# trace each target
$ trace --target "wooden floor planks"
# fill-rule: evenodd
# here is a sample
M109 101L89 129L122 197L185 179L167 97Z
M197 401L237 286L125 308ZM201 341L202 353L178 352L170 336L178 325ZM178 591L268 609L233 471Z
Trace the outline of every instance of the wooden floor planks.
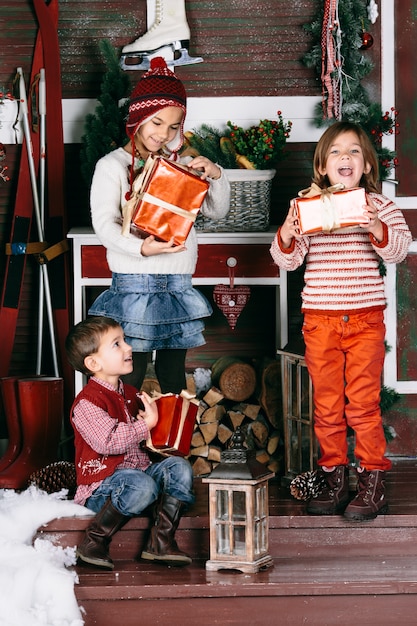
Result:
M111 546L115 567L113 573L83 566L76 566L79 582L76 586L77 601L86 609L85 626L112 626L119 621L124 626L155 626L166 624L170 626L222 624L236 626L279 626L283 625L342 626L392 626L400 623L417 625L417 459L395 460L393 469L387 476L387 497L390 507L389 513L370 522L352 523L340 516L318 517L306 515L304 503L293 499L288 489L275 480L270 482L269 497L269 552L273 559L273 567L252 575L231 571L207 572L204 561L208 558L208 510L207 485L195 479L196 503L182 519L177 534L179 545L194 556L193 564L184 568L170 568L135 559L146 536L149 520L145 517L132 520L117 534ZM69 545L74 537L81 537L88 520L60 519L40 530Z

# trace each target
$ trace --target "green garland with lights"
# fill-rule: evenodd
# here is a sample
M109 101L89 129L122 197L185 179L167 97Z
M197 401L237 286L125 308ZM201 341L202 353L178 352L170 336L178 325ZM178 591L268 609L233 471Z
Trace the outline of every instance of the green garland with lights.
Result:
M342 97L341 119L359 124L363 127L370 137L377 153L380 167L379 176L381 181L388 180L392 169L397 165L396 152L382 146L383 135L390 134L398 134L399 125L397 121L398 113L393 106L389 111L384 112L379 103L371 101L369 96L361 81L373 70L373 64L366 55L366 50L361 49L364 42L364 37L371 25L367 12L367 3L363 0L342 0L338 6L338 14L341 33L341 46L340 51L343 64ZM319 0L317 4L317 17L310 23L304 25L304 29L310 34L314 43L309 52L301 59L306 66L315 69L317 76L321 81L322 63L322 50L321 41L325 7L323 0ZM328 125L334 121L323 116L323 104L319 103L315 111L315 124L319 127Z

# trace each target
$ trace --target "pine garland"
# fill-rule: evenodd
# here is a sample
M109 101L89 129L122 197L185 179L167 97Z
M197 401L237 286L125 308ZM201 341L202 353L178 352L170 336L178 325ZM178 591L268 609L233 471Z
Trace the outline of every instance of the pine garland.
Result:
M386 180L397 163L396 153L382 146L382 135L387 134L398 134L397 111L392 107L390 111L383 112L380 103L372 102L367 91L362 84L362 80L371 72L374 66L362 48L361 31L368 31L371 25L367 12L367 3L362 0L343 0L338 3L338 15L341 34L341 46L340 50L342 62L341 74L342 78L341 89L342 94L341 115L340 119L353 122L361 125L370 137L377 153L380 167L379 176L381 181ZM302 60L307 67L313 68L320 80L322 69L322 29L325 11L325 3L321 0L317 2L317 17L310 23L304 25L304 29L310 34L314 43L309 52L305 54ZM335 118L330 118L323 114L325 108L322 102L317 105L314 120L317 127L322 127L334 122Z
M195 150L197 154L205 156L213 162L218 164L226 169L232 169L236 168L236 151L230 147L230 142L226 142L222 141L225 134L218 129L208 124L202 124L199 128L195 129L191 132L189 131L185 133L185 147L184 152L187 152L187 147Z
M114 49L108 40L102 40L99 45L107 69L103 77L99 101L94 114L87 114L85 122L85 132L82 138L82 146L80 154L81 166L81 172L88 186L90 186L96 163L99 159L112 150L123 145L128 141L125 131L125 122L128 110L128 97L131 91L129 75L120 68L119 59Z
M394 389L383 385L381 389L381 394L380 403L381 413L383 414L390 410L393 405L400 400L400 394Z

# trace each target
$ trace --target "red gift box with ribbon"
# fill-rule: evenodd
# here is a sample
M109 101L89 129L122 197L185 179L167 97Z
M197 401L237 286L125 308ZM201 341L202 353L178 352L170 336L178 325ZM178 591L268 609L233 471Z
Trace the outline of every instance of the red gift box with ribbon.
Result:
M184 243L194 223L209 188L209 183L202 179L188 168L162 157L150 155L147 160L142 171L136 178L133 185L132 196L123 209L123 230L130 229L131 224L138 229L139 234L154 235L158 240L169 241L173 236L175 245L180 245Z
M191 441L196 421L199 404L198 400L184 390L179 394L167 394L161 395L155 399L158 409L159 415L157 425L151 430L150 437L146 443L146 448L151 451L167 455L180 456L187 456L190 451Z
M341 190L342 184L321 190L318 186L314 185L307 190L300 192L302 196L294 200L295 207L300 233L306 235L322 232L329 233L342 228L352 227L365 223L367 219L364 214L364 207L367 203L366 194L364 188L354 188L346 190Z

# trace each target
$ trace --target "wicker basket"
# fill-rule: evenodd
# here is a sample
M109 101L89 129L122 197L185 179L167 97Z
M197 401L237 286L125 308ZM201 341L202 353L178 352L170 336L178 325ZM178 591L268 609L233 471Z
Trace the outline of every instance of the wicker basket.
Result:
M231 189L230 209L226 217L218 220L212 220L200 214L196 220L195 226L198 231L207 232L252 232L269 230L270 199L272 180L276 174L276 169L266 170L226 169L225 172L230 183Z

